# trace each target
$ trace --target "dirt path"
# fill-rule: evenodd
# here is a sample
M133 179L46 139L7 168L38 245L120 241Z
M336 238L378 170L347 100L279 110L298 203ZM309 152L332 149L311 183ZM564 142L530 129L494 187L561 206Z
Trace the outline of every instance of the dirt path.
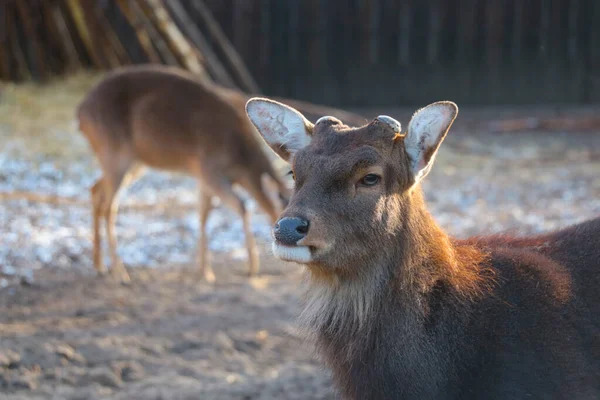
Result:
M214 265L219 279L215 286L196 282L189 270L151 270L140 268L132 270L133 285L128 287L106 280L48 269L38 274L33 285L9 287L0 292L0 390L3 399L225 399L331 399L332 393L327 375L311 355L310 347L303 344L294 334L293 321L298 312L300 277L298 268L281 266L269 259L264 259L262 277L250 280L242 276L244 265L234 262L221 262Z

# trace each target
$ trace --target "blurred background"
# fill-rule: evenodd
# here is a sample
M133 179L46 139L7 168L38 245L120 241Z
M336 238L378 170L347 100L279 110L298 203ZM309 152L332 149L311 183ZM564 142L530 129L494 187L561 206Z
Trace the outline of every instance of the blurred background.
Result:
M330 378L292 324L301 309L301 268L273 260L268 245L270 228L267 218L247 195L253 214L253 229L261 246L261 276L245 279L245 250L241 220L227 208L219 206L209 219L209 233L217 284L195 283L191 273L198 232L196 181L190 177L153 170L125 191L118 220L119 252L132 275L132 286L94 277L91 256L91 209L88 190L100 173L97 162L75 124L74 109L87 92L107 71L129 64L156 63L178 66L225 87L280 99L311 115L336 115L350 124L366 122L378 114L392 115L406 126L414 110L437 100L458 102L461 112L423 185L430 209L443 228L460 237L504 231L534 233L562 227L600 215L600 2L593 0L152 0L0 0L0 398L12 399L333 399ZM284 164L270 153L276 166L285 173Z

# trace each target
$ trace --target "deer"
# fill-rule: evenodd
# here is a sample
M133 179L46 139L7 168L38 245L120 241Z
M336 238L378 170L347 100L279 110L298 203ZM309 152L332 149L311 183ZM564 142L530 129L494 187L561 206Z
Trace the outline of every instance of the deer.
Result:
M306 272L306 294L297 326L332 373L334 384L345 399L600 399L600 217L555 231L531 236L500 234L462 239L451 237L438 225L426 207L421 183L430 171L441 144L458 115L458 105L449 101L436 102L414 112L404 133L398 120L384 114L359 127L347 126L335 117L324 116L312 124L296 109L265 97L254 97L246 103L246 113L270 148L290 165L295 185L288 203L272 230L272 253L281 260L300 264Z
M118 210L118 194L150 168L187 174L198 180L199 192L198 202L199 228L197 259L199 277L213 283L215 276L210 263L206 224L213 206L212 199L217 196L226 205L238 213L242 218L248 256L248 276L255 276L259 271L257 245L251 229L250 214L243 199L232 189L236 183L255 199L262 210L274 221L287 200L288 189L277 174L263 147L263 142L246 116L244 109L246 100L235 92L205 81L180 68L157 65L136 65L113 70L91 89L79 105L76 112L80 130L86 138L102 170L102 176L90 187L93 216L93 264L98 275L105 275L106 268L102 260L100 226L104 221L111 262L111 275L125 283L131 280L118 254L115 227Z

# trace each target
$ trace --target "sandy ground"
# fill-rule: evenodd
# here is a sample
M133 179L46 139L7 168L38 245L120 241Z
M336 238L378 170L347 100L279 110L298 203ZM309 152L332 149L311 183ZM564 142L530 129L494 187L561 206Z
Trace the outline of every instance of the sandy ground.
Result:
M250 280L243 276L245 269L241 221L231 211L219 206L211 216L209 232L217 283L213 285L196 282L190 273L197 238L196 185L193 179L152 171L126 191L118 222L119 252L132 273L133 284L129 287L93 276L88 188L100 174L84 140L71 127L73 107L97 76L84 75L45 87L1 87L0 102L0 398L7 399L334 399L328 373L313 356L312 349L294 332L294 319L301 307L302 271L297 266L280 263L270 256L268 248L269 228L266 217L257 209L253 218L254 230L261 245L262 275ZM512 110L463 110L423 187L432 212L442 226L458 237L513 229L527 234L562 227L600 214L600 133L532 133L490 134L480 129L490 116L514 114ZM71 204L55 204L11 198L17 191L70 199ZM398 116L406 126L411 110L368 110L369 115L383 113ZM548 109L520 109L523 114L556 112ZM576 112L599 112L598 108Z

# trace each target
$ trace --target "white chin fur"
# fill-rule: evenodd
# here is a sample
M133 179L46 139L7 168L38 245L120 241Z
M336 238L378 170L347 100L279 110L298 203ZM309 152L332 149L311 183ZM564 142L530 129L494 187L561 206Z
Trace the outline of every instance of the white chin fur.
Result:
M310 262L312 258L309 248L306 246L286 246L280 245L273 241L272 245L272 249L275 256L285 261L297 262L298 263L305 264Z

